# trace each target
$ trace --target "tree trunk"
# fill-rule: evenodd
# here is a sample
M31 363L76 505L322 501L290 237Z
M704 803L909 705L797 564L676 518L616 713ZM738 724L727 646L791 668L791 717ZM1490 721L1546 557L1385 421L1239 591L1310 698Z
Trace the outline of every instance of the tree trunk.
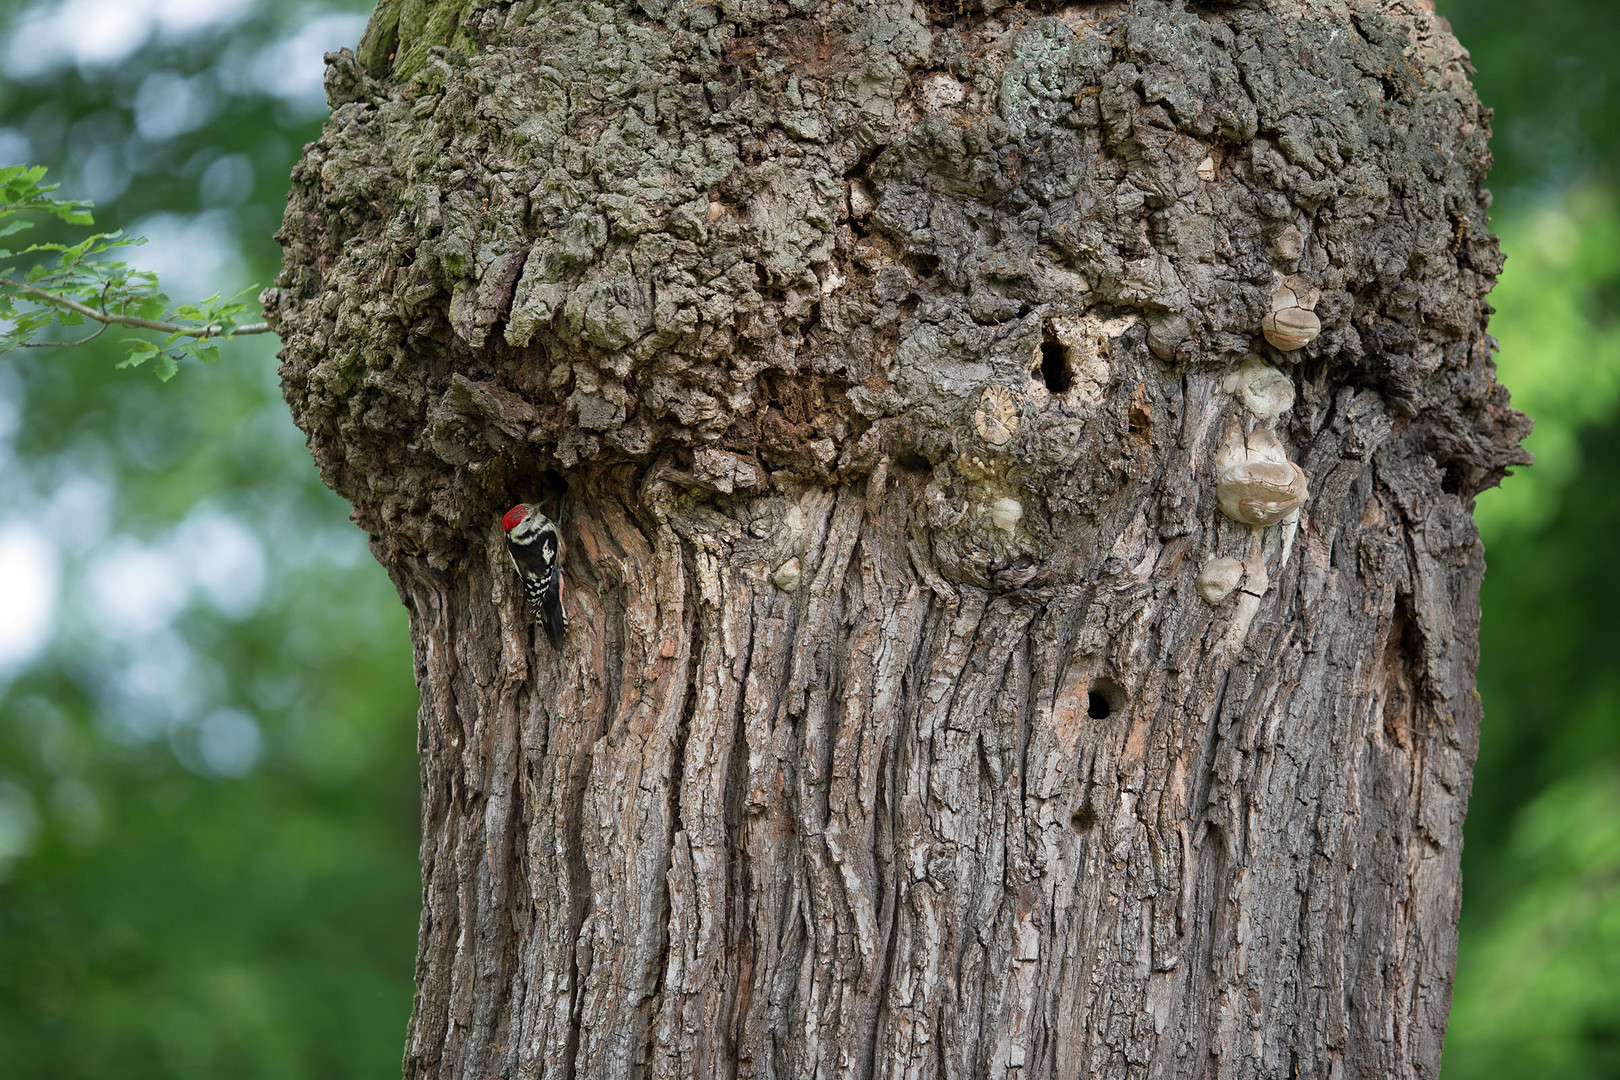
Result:
M1481 715L1473 683L1481 560L1471 498L1517 461L1526 423L1494 381L1484 298L1502 262L1485 220L1488 117L1468 85L1466 56L1425 0L1037 5L845 0L702 4L383 1L358 52L330 57L331 122L297 167L285 226L286 268L265 303L284 340L284 390L327 482L346 497L410 610L421 693L424 904L407 1077L1434 1077L1451 998L1462 822ZM566 542L567 645L555 652L526 609L497 524L509 504L550 499Z

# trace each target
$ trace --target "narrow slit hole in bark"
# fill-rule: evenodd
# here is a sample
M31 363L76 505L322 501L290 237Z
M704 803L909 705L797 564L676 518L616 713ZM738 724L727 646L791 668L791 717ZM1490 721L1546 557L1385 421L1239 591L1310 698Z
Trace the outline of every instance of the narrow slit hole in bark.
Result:
M871 166L876 160L884 148L880 145L872 147L860 153L843 174L846 179L864 179L868 174Z
M1069 363L1068 348L1048 331L1044 337L1040 349L1039 375L1047 389L1054 394L1064 393L1070 388L1072 377Z
M568 519L567 509L564 504L568 493L567 480L560 474L548 468L533 472L520 466L510 487L511 502L522 500L538 506L541 512L556 522L563 523Z
M1443 464L1441 490L1450 495L1460 495L1463 489L1463 481L1462 472L1458 462L1454 461Z

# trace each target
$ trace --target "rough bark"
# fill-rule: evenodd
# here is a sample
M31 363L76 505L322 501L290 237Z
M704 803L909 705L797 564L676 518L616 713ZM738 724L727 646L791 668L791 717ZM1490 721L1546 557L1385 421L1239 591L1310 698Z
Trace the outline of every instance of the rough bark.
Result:
M1481 557L1470 499L1516 461L1525 424L1494 380L1484 298L1501 263L1485 220L1488 117L1466 82L1466 55L1420 0L1111 3L1023 8L894 0L382 4L358 53L330 57L331 122L299 163L285 225L286 267L266 306L282 333L285 393L328 483L349 499L410 610L421 696L424 906L408 1077L1434 1077L1449 1005L1462 823L1481 713L1473 682ZM501 549L500 511L545 495L561 505L571 631L560 654L537 631ZM1320 335L1287 354L1266 343L1261 321L1288 306L1296 333L1313 293ZM1311 492L1299 508L1232 464L1267 456L1283 481L1297 462Z

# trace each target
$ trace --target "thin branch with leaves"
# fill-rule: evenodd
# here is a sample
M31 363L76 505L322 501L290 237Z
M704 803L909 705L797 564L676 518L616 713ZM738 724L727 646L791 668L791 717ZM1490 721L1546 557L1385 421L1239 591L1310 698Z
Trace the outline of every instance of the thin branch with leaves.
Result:
M0 355L18 347L63 347L87 343L114 326L162 333L161 341L142 337L125 338L126 354L119 367L136 367L151 359L159 379L168 380L178 371L179 361L189 358L211 363L219 358L217 342L235 337L271 332L268 323L239 321L250 308L251 288L225 300L216 294L199 303L172 306L154 274L103 258L111 250L144 244L146 240L116 232L92 234L75 244L40 243L15 251L0 248ZM0 239L34 228L37 217L54 217L71 226L94 225L89 202L53 198L57 185L42 185L45 167L21 165L0 168ZM92 333L73 340L39 339L49 328L80 326L87 321L101 325Z

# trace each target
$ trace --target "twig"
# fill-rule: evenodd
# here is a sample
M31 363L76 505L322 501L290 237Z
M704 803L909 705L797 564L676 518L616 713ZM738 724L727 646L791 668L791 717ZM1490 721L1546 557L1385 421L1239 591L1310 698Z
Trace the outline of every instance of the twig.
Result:
M21 347L28 348L39 348L68 347L82 345L92 341L107 331L112 324L108 323L102 325L94 332L82 338L69 341L23 342Z
M33 298L73 312L100 323L155 331L192 338L210 338L228 333L224 328L212 325L198 328L190 328L177 324L103 312L20 281L0 276L0 287L12 288ZM272 330L267 322L242 325L229 331L231 337L266 333Z

